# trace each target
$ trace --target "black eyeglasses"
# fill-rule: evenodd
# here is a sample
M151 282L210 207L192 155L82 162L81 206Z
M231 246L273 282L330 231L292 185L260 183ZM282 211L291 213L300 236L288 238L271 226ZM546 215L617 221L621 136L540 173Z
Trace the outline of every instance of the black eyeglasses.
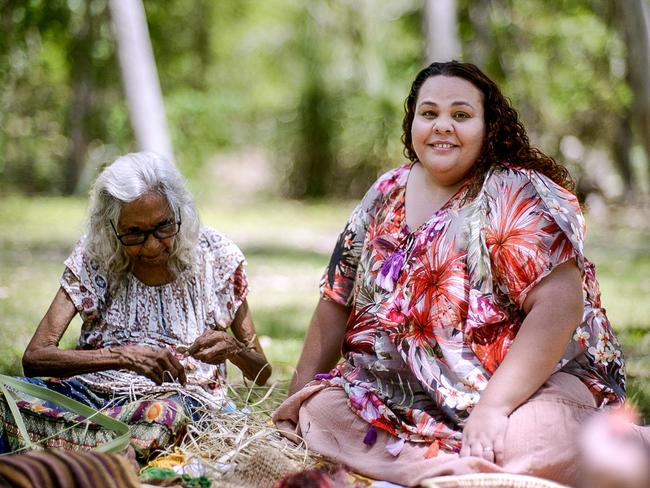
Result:
M147 241L149 235L153 235L156 239L165 239L177 235L180 230L181 222L180 217L179 220L174 222L163 222L157 225L151 230L129 233L120 235L111 219L110 223L117 238L123 246L131 246L140 245Z

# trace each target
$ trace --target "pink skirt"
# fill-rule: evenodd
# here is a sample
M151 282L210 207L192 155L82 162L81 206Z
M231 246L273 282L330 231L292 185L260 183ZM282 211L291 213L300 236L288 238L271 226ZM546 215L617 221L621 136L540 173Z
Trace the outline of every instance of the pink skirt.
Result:
M586 386L574 376L560 372L553 375L534 395L511 414L505 440L504 464L498 465L476 457L461 457L457 454L440 450L436 457L428 458L423 457L429 445L406 442L398 457L391 455L385 447L397 439L379 428L376 444L369 446L362 442L369 426L350 409L347 396L341 388L313 382L284 401L274 413L273 420L282 433L295 442L304 441L309 448L367 477L412 486L425 479L438 476L478 473L506 473L531 475L574 486L578 483L580 472L578 441L578 432L581 425L598 410L594 397Z

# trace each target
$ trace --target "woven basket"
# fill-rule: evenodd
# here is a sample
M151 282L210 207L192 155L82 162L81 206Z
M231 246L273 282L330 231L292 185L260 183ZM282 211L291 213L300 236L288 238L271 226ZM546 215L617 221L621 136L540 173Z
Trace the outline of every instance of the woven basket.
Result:
M463 475L435 477L425 480L420 483L424 488L569 488L565 485L563 485L547 480L530 476L522 475L494 473L479 473Z

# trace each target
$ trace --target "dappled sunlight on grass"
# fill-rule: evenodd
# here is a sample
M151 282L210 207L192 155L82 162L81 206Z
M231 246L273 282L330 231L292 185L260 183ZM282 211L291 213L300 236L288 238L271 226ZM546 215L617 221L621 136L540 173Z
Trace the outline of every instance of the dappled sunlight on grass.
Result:
M301 250L328 254L354 205L352 202L338 202L334 204L318 203L303 203L291 201L269 201L250 206L239 206L199 204L202 221L206 224L224 232L242 247L261 248L268 252L278 248L293 252Z
M638 257L630 261L617 260L612 262L605 262L597 267L597 271L601 288L604 306L612 323L618 330L627 328L640 327L646 329L650 328L650 256Z
M26 246L25 251L30 252L31 248L40 244L48 247L56 245L68 246L68 253L71 246L80 236L83 231L82 224L86 209L87 199L82 197L46 197L30 198L15 196L0 200L0 227L1 231L0 248Z

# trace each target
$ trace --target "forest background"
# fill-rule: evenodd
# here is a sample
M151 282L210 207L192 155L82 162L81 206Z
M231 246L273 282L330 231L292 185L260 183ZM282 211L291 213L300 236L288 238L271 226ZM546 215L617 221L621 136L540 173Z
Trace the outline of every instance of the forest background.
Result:
M455 58L476 63L496 81L517 108L534 144L567 164L577 182L588 220L587 256L596 263L608 313L622 341L628 361L630 395L650 420L650 169L650 36L647 0L390 0L255 1L251 0L143 0L176 162L188 179L205 223L228 233L246 252L252 292L250 300L256 323L279 381L291 375L318 292L318 282L333 244L355 201L380 173L405 161L400 143L403 103L413 77L444 43ZM0 373L19 374L21 353L56 291L63 261L82 232L88 187L103 165L138 147L125 98L108 0L0 0ZM77 321L64 337L63 346L73 347L80 327Z

